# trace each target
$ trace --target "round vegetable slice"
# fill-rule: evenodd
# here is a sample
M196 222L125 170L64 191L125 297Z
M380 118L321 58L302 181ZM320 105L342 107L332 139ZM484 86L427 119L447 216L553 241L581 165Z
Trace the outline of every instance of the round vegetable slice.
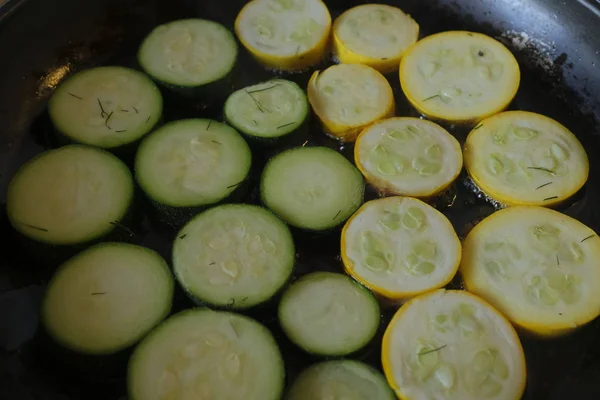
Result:
M274 79L269 81L250 86L232 93L227 100L224 107L224 112L227 122L250 138L266 141L292 134L305 125L309 117L309 110L308 101L304 92L297 84L291 81L280 79Z
M291 276L295 259L295 249L290 231L281 220L265 209L250 205L232 205L215 207L200 214L187 224L177 235L173 249L173 266L176 277L188 294L197 302L235 309L244 309L269 300L278 292Z
M529 205L550 206L558 204L575 194L586 182L589 174L589 163L587 155L583 147L576 137L565 127L556 121L535 113L519 111L511 111L498 114L483 121L468 135L465 146L465 166L476 185L491 198L506 205Z
M287 336L297 345L309 353L327 356L342 356L356 352L368 344L376 333L381 320L378 302L369 291L343 274L327 272L315 272L304 276L294 283L284 292L279 305L278 314L280 323Z
M136 178L144 192L156 203L161 206L181 208L200 207L217 203L229 197L246 179L249 173L251 164L251 154L248 145L236 130L222 123L207 119L188 119L168 123L148 136L141 144L136 155L135 166Z
M143 41L138 52L138 59L139 63L146 73L165 86L175 89L182 89L197 88L216 83L226 78L233 70L238 55L238 46L232 33L219 23L213 21L201 19L185 19L175 21L156 27Z
M415 298L400 308L388 326L384 335L382 349L382 361L385 375L398 397L404 400L423 400L433 398L443 398L451 400L477 400L490 399L519 400L524 392L526 381L526 371L525 358L521 344L513 327L498 311L479 298L464 291L449 291L439 290Z
M44 152L22 165L10 182L7 194L7 215L13 227L25 236L38 242L56 245L71 245L85 243L99 238L114 230L127 213L133 200L134 184L130 171L125 164L112 154L100 149L79 145L70 145Z
M376 400L396 400L395 396L381 373L368 365L358 361L350 360L335 360L315 364L305 370L298 376L285 396L284 400L314 400L337 399Z
M161 119L163 103L161 93L152 80L142 73L128 68L113 66L88 69L73 75L59 86L50 99L48 109L51 120L57 130L72 141L108 149L114 149L136 141L152 130Z
M291 225L302 229L320 231L335 227L347 219L363 203L364 189L364 181L359 171L342 155L331 149L323 147L298 147L283 152L272 158L265 167L261 180L261 197L264 204Z
M419 200L413 198L396 196L370 201L364 204L347 222L342 231L341 244L341 253L346 272L376 293L388 299L401 301L422 293L442 287L450 282L458 269L461 256L461 244L452 226L446 217L434 208Z
M89 354L110 354L129 347L139 340L168 314L171 308L174 285L167 263L160 255L149 249L125 243L104 243L92 247L80 253L62 265L49 282L42 306L41 317L44 325L52 337L63 346L80 353Z
M325 4L320 0L254 0L249 2L242 8L235 21L235 31L242 44L260 63L269 68L291 71L302 71L321 61L326 54L331 24L331 17Z
M308 98L313 110L320 120L326 133L345 142L353 142L363 128L380 119L393 115L395 108L394 96L391 87L383 75L369 66L358 64L342 64L332 66L323 71L315 71L310 79L307 90Z
M420 40L405 53L400 64L400 83L409 102L421 113L430 118L443 120L454 123L473 123L499 112L506 108L517 92L520 81L520 72L518 64L511 52L503 45L491 37L478 33L462 31L451 31L432 35Z
M398 8L381 4L365 4L351 8L340 15L333 24L333 55L341 63L369 65L382 73L388 73L398 70L401 57L406 50L417 41L419 32L419 25L408 15Z
M171 317L158 327L138 345L129 362L128 373L128 391L130 400L197 399L220 399L279 400L283 391L285 374L282 356L272 335L267 328L250 318L238 314L201 308L181 312Z
M564 334L595 319L600 313L600 298L594 294L600 283L600 240L592 230L573 218L543 207L517 206L496 212L477 225L465 239L461 270L466 289L486 299L501 311L517 326L538 335L553 336Z
M446 189L458 176L462 168L462 153L460 145L457 140L444 129L435 123L415 118L391 118L379 121L364 129L357 139L354 152L355 162L369 183L383 193L419 197L427 197L432 196Z

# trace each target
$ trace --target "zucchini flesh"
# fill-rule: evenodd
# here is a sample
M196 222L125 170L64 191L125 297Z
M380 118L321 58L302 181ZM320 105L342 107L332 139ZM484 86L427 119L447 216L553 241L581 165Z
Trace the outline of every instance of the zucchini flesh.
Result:
M149 132L160 121L162 114L162 97L160 91L146 75L128 68L112 66L94 68L79 72L62 83L53 94L49 102L49 115L56 129L72 141L108 149L116 148L136 141Z
M70 245L84 243L98 238L113 230L128 212L133 199L134 186L131 174L126 165L115 156L102 150L80 145L70 145L42 153L22 166L10 182L7 195L7 214L13 227L28 238L44 243L60 245Z
M452 291L438 290L416 297L399 309L388 326L384 335L382 347L382 364L387 380L400 399L428 400L433 399L464 400L521 399L525 388L527 371L525 364L525 356L518 335L512 326L498 311L476 296L465 291Z
M42 305L42 318L45 328L58 343L77 352L87 354L111 354L128 347L135 343L164 318L170 311L173 294L174 283L166 261L152 250L137 246L123 243L103 243L90 248L80 253L61 266L50 281Z
M388 385L383 375L378 371L368 365L358 361L350 360L336 360L318 363L302 371L293 383L284 398L286 400L314 400L337 399L373 400L396 400L395 394Z
M219 23L212 21L200 19L185 19L158 26L145 38L138 52L138 60L144 71L157 80L168 85L179 87L199 87L215 82L226 77L232 70L237 59L238 47L232 33Z
M333 228L347 219L362 204L364 193L364 181L359 171L346 159L340 154L328 148L320 147L298 147L283 152L272 158L265 167L261 180L261 196L263 203L291 225L299 228L318 231Z
M247 317L233 313L213 311L205 308L198 308L181 312L169 318L140 343L130 359L128 370L128 386L129 398L133 400L155 400L174 399L187 400L210 399L279 400L283 390L285 373L282 356L272 335L264 326Z
M135 162L135 175L140 186L151 199L160 204L173 207L198 207L216 203L226 198L245 181L250 171L251 159L250 149L242 137L232 128L224 124L209 119L189 119L168 123L148 136L139 146Z
M359 350L369 343L374 336L380 323L380 309L377 301L369 291L345 275L327 272L316 272L304 276L297 281L283 294L279 307L278 314L280 323L287 336L297 345L310 353L329 356L341 356L353 353Z
M234 309L243 309L265 302L275 295L288 280L292 273L295 259L295 249L291 234L285 224L270 212L257 206L231 204L216 207L201 213L186 225L177 235L173 249L173 265L176 277L182 286L191 297L198 302Z
M301 88L293 82L280 79L274 79L269 81L257 84L234 92L227 100L224 107L224 112L227 122L243 133L251 137L262 138L276 138L292 133L305 123L309 116L308 102L306 96Z
M236 31L242 42L253 51L280 57L300 55L316 47L329 33L331 18L326 6L321 0L255 0L248 3L239 14L236 23Z

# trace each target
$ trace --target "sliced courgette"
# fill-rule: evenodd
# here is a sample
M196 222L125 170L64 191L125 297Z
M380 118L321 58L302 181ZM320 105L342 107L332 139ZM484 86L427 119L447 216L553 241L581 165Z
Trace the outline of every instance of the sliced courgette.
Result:
M103 355L115 353L134 344L163 319L170 312L173 294L174 283L166 261L154 251L138 246L122 243L103 243L85 250L69 260L60 267L49 282L42 305L41 318L46 329L53 338L63 346L77 352L86 354Z
M138 52L138 61L145 72L158 82L164 86L182 93L192 95L200 93L218 98L224 93L218 93L229 88L227 83L236 63L238 52L238 46L232 33L222 25L213 21L201 19L184 19L175 21L156 27L143 41Z
M417 41L419 33L419 25L408 15L398 8L382 4L363 4L349 9L337 17L333 25L333 55L340 63L359 64L369 65L384 74L398 70L401 57L406 50Z
M108 149L116 149L137 141L153 129L161 119L163 103L161 93L152 80L140 72L124 67L111 66L88 69L74 75L59 86L50 99L48 109L51 120L57 131L71 141Z
M479 298L464 291L449 291L439 290L415 298L400 308L388 326L384 335L382 349L382 363L387 380L400 399L407 400L441 399L456 400L483 400L488 399L519 400L524 392L526 381L526 371L525 358L521 344L513 327L499 312Z
M384 298L403 301L416 295L442 287L449 283L457 272L461 256L461 244L449 220L436 209L417 199L405 197L389 197L367 202L351 217L343 228L341 240L341 255L346 271L357 280Z
M225 103L224 110L225 120L250 139L266 142L270 142L295 133L307 127L307 123L310 115L308 101L304 92L297 84L291 81L280 79L274 79L269 81L250 86L232 93Z
M130 208L133 200L134 184L130 171L125 164L112 154L96 148L79 145L70 145L44 152L22 165L10 182L7 194L7 215L13 227L26 237L35 241L53 245L72 245L86 243L104 236L118 227Z
M332 66L323 71L315 71L310 79L307 90L308 98L313 110L320 120L326 133L345 142L353 142L362 129L376 121L393 115L395 108L393 92L386 78L376 70L368 66L359 64L342 64Z
M285 396L284 400L316 400L339 399L370 400L396 400L395 396L381 373L368 365L358 361L350 360L336 360L318 363L306 369L298 376Z
M153 331L138 345L129 362L128 373L128 391L130 400L206 399L278 400L282 395L285 373L282 356L272 335L267 328L250 318L233 313L213 311L206 308L197 308L181 312L171 317Z
M186 221L204 207L226 200L242 190L249 173L251 164L251 155L249 147L242 137L232 128L222 123L207 119L188 119L168 123L148 136L139 146L135 161L135 175L140 186L165 217L167 222L171 221L176 225Z
M555 336L567 333L595 319L600 313L600 297L595 294L600 284L600 239L592 230L580 222L556 211L541 207L517 206L499 211L486 218L471 231L465 240L461 270L465 286L468 290L486 299L504 313L513 324L535 334L543 336Z
M289 279L292 273L295 259L295 249L290 231L281 220L265 209L250 205L222 205L201 213L186 225L177 235L173 249L173 266L176 277L187 293L198 303L234 309L245 309L267 301L273 297Z
M381 321L379 304L375 298L368 290L345 275L331 272L315 272L304 276L292 284L283 294L279 306L278 313L279 321L284 331L291 341L309 353L324 356L343 356L356 352L368 344L373 338Z
M267 163L261 178L261 197L264 204L292 226L307 230L320 231L335 227L344 221L362 204L364 195L364 181L359 171L346 159L334 150L323 147L297 147L278 154Z
M520 83L520 70L516 59L506 47L491 37L478 33L463 31L450 31L431 35L419 41L404 53L400 65L400 82L404 93L411 104L420 112L428 117L454 123L468 124L473 123L504 110L514 98Z
M589 172L589 161L584 148L575 136L565 127L556 121L535 113L520 111L511 111L498 114L483 121L468 135L465 146L465 166L474 182L483 192L494 200L507 205L527 205L552 206L561 203L576 193L586 183Z
M462 168L462 153L460 145L457 140L444 129L435 123L415 118L390 118L378 122L364 129L357 139L354 152L355 163L365 177L367 181L383 194L401 195L419 197L430 197L446 189L458 176Z
M235 31L242 44L253 56L257 61L269 68L288 71L302 71L320 62L326 54L331 24L331 17L325 4L320 0L255 0L248 2L242 9L235 20Z

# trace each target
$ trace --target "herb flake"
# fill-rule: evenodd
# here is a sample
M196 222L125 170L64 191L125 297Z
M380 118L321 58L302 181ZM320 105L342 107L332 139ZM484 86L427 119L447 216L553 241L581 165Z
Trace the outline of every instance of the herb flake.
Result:
M91 295L103 295L107 293L105 292L95 292L91 293Z
M72 93L68 92L68 96L69 95L80 100L83 100L83 98L79 96Z
M127 232L131 237L135 236L135 233L129 228L124 225L118 221L111 221L110 224L116 227L118 227Z
M423 102L428 101L441 96L438 95L440 94L437 94L426 98L421 101Z
M276 129L284 128L285 127L295 124L295 120L294 122L287 123L276 127Z
M526 167L529 169L542 171L547 172L553 175L555 174L555 172L547 168L542 167L538 167L532 166L530 167Z
M49 230L45 228L39 227L31 224L20 222L19 222L20 224L36 230L43 232L49 232Z
M554 182L549 182L545 183L537 187L535 190L538 190L542 188L552 184Z
M551 200L558 199L558 196L553 196L543 199L543 201L547 201Z
M279 85L281 84L277 83L273 85L265 88L258 89L247 91L249 90L245 91L250 94L258 93L270 90L276 87L281 86Z
M179 235L179 239L184 239L187 235L188 234L184 234L180 236Z
M341 208L336 214L333 219L334 220L340 215L341 211Z
M580 243L582 243L591 238L597 235L593 234L592 235L585 237L587 238L582 239Z
M420 356L428 354L439 351L448 346L445 344L441 346L436 348L424 351L421 352L416 355Z
M226 188L228 189L238 186L245 181L243 180L239 182L232 185L227 186Z

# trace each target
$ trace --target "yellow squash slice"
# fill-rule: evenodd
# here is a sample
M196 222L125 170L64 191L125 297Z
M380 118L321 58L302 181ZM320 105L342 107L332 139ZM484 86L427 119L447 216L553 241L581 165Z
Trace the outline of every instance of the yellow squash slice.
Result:
M419 32L419 25L408 15L398 8L381 4L366 4L349 9L336 19L333 26L333 55L340 63L361 64L368 65L383 73L388 73L398 70L401 57L406 50L417 41Z
M310 79L307 90L308 98L313 110L320 120L326 133L345 142L353 142L362 129L376 121L393 115L395 108L393 92L386 78L377 71L369 66L357 64L342 64L332 66L323 71L315 71Z
M589 170L588 158L583 147L576 137L565 127L552 119L535 113L519 111L511 111L498 114L483 121L468 135L465 148L465 166L476 185L491 198L506 205L528 205L551 206L562 202L577 192L587 181Z
M517 92L520 81L520 72L518 64L511 52L501 43L490 37L482 34L464 31L450 31L429 36L419 41L404 54L400 66L400 82L403 90L410 103L420 112L430 118L456 123L473 123L504 110L509 104Z
M331 17L325 4L320 0L252 0L245 5L239 13L235 22L235 31L242 44L260 63L269 68L290 71L302 71L321 61L325 56L328 49L331 21Z
M567 333L600 315L600 297L597 292L600 282L600 240L591 229L574 219L553 210L541 207L519 206L499 211L484 220L471 231L464 243L461 270L465 285L468 290L486 299L500 310L515 325L537 335L551 337Z
M355 162L367 181L382 193L418 197L429 197L441 192L455 180L462 168L462 153L460 145L457 140L444 129L435 123L415 118L392 118L379 121L364 129L357 139L354 154Z
M382 349L382 363L386 377L400 400L426 400L435 399L458 400L519 400L524 392L526 381L526 369L524 353L518 337L513 327L498 311L481 299L467 292L438 290L415 298L400 308L391 321L384 335Z
M449 283L457 272L461 255L461 244L449 220L441 213L434 208L419 200L413 198L396 196L370 201L364 204L347 222L342 231L341 244L341 255L346 272L377 294L389 300L402 301L422 293L442 287Z

